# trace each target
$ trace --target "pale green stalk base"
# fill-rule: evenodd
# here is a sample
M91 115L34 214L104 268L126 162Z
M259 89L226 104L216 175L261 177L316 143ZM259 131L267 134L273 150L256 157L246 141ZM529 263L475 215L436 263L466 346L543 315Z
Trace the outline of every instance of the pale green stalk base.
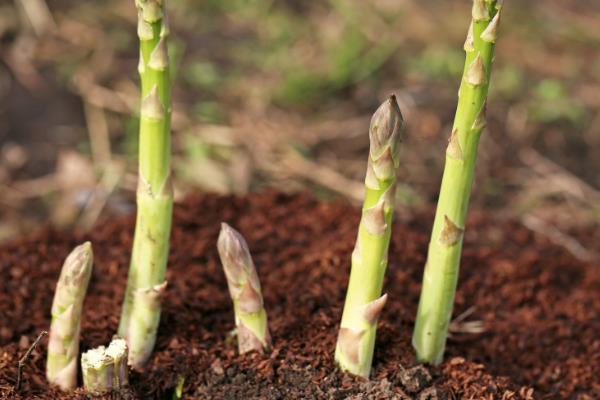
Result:
M250 351L257 351L262 352L265 350L269 350L271 346L271 339L269 333L267 319L267 315L264 308L255 313L245 313L240 310L238 306L234 304L234 308L236 317L236 326L238 342L238 349L241 355Z
M135 368L141 368L150 356L154 346L160 317L160 301L166 286L165 274L171 225L173 197L170 179L170 76L166 42L169 30L165 16L165 0L135 0L138 11L138 34L140 41L140 61L138 68L141 79L141 98L139 156L139 179L137 197L137 216L132 256L126 292L118 333L127 340L129 347L129 363Z
M151 354L155 343L156 333L160 319L160 300L166 288L165 275L165 269L168 253L168 243L170 232L172 209L172 198L168 196L159 196L152 198L142 191L138 191L138 210L132 260L130 267L128 284L133 283L136 289L128 291L127 295L132 296L131 301L124 304L130 304L129 312L129 318L122 317L119 328L119 335L126 337L129 347L129 356L130 364L135 368L141 367Z
M390 206L384 211L386 228L383 235L374 235L368 232L362 223L359 227L357 251L353 252L350 278L340 327L348 329L360 336L358 351L342 351L345 342L338 340L336 345L335 358L339 366L343 370L359 376L368 377L370 373L376 336L377 321L370 321L366 319L363 312L366 305L381 297L384 276L387 266L387 256L391 230L393 210ZM395 190L391 183L387 181L381 190L367 189L363 209L363 213L377 204L388 189ZM348 347L353 345L349 342Z
M493 58L494 45L499 17L495 1L474 0L473 21L465 44L466 60L453 130L446 153L446 161L423 279L423 283L413 338L413 344L419 361L438 364L442 361L452 312L458 276L464 229L475 165L479 139L485 125L485 103L488 89Z

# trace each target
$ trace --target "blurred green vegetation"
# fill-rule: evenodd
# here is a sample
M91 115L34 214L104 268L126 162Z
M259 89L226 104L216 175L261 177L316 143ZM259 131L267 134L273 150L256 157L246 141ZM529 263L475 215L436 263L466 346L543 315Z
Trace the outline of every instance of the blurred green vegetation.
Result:
M181 192L199 189L241 193L268 185L297 190L307 188L325 196L341 193L316 176L320 168L356 183L363 179L368 119L383 97L396 92L406 113L408 127L398 199L408 209L434 203L443 164L443 153L456 105L456 96L464 60L463 45L470 12L470 1L459 2L372 0L172 0L168 2L172 33L169 50L172 62L174 178ZM0 93L2 97L5 141L21 144L28 154L26 166L0 172L11 179L36 178L57 169L61 151L74 149L89 162L98 162L98 150L91 141L92 135L107 135L111 160L123 161L128 175L120 189L133 196L139 122L137 115L137 43L133 0L108 0L104 2L78 2L74 0L46 0L57 31L39 36L11 2L0 15L0 48L10 62L0 69ZM521 150L531 147L594 187L600 186L599 120L600 67L600 3L550 0L543 2L507 2L501 25L488 105L489 129L483 138L479 169L482 190L474 191L474 203L504 205L511 203L504 198L526 187L513 172ZM85 103L100 110L101 127L93 127L99 116L89 115ZM289 160L290 153L309 162L309 167ZM99 181L104 168L93 165ZM349 188L341 195L356 195ZM59 203L43 198L50 205Z
M545 79L536 84L530 108L530 115L533 120L544 123L550 123L559 121L564 119L576 126L581 126L587 117L586 112L577 99L570 97L564 84L560 81L555 79Z

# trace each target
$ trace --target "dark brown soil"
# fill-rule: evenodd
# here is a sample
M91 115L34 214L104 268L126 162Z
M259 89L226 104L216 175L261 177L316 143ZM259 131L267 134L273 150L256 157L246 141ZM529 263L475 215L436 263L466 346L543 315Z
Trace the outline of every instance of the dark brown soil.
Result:
M169 398L180 377L184 379L184 398L243 399L468 399L495 398L600 399L600 266L583 263L514 222L505 222L477 213L471 213L465 244L455 316L474 306L476 309L467 319L483 321L485 333L455 334L449 342L446 362L439 368L415 369L410 341L432 215L426 212L395 223L385 289L390 297L380 321L372 380L367 382L337 372L332 357L359 215L357 209L341 201L320 202L307 195L287 195L270 192L239 198L208 195L190 198L176 207L168 274L169 284L155 353L144 373L133 373L130 398ZM40 331L48 328L53 289L64 257L79 241L92 240L95 253L95 267L84 309L81 350L107 343L116 330L127 271L133 228L133 216L100 226L90 236L47 230L0 248L0 397L5 398L85 398L81 391L63 395L47 386L44 377L45 339L25 366L21 393L14 391L17 361ZM229 222L246 236L261 276L274 346L270 355L238 356L232 336L233 314L215 245L221 220Z

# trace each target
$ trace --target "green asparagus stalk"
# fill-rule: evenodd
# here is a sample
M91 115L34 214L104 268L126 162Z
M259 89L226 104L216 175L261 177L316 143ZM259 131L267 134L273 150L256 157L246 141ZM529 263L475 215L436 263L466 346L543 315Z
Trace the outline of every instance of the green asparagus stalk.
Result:
M108 347L102 346L90 350L82 354L81 361L83 376L84 387L88 392L98 394L120 389L128 384L127 353L127 346L125 340L120 338L115 338Z
M160 317L160 305L162 295L166 287L165 274L168 255L168 245L171 226L173 197L170 176L170 120L171 116L170 97L169 64L167 52L167 39L169 32L165 14L165 0L135 0L138 11L138 34L140 42L140 57L138 69L141 77L141 100L139 151L139 178L137 194L137 215L133 249L125 298L119 328L119 335L127 340L129 348L129 363L135 368L140 368L148 359L153 349Z
M438 365L442 360L446 342L449 323L451 318L457 282L464 230L476 159L478 143L482 132L486 124L486 100L494 54L494 48L500 16L501 2L494 0L473 0L472 19L465 44L466 58L462 81L460 86L458 104L454 123L446 153L446 161L423 279L423 283L413 338L413 344L418 360Z
M365 183L366 190L357 240L352 255L351 274L336 347L335 358L340 368L353 374L365 377L369 376L372 362L378 318L387 300L387 294L381 295L384 275L387 267L387 257L392 225L395 191L396 175L399 164L399 146L403 124L403 119L394 95L390 96L377 110L372 117L369 133L370 147Z
M262 352L271 349L271 340L268 328L267 317L264 307L259 279L246 242L241 234L227 224L222 223L217 245L219 253L226 277L231 298L233 302L238 341L238 348L240 355L252 351Z
M80 322L82 308L91 274L93 261L92 247L89 241L76 247L68 256L63 265L57 285L51 310L52 318L49 338L46 375L49 382L58 386L63 390L69 390L75 388L77 383L77 362L79 354Z

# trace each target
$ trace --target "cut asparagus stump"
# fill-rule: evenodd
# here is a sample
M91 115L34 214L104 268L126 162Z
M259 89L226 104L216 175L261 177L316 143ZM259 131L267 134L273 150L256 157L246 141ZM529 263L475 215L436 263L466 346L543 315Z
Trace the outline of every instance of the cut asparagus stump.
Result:
M127 352L127 346L125 340L120 338L115 338L108 347L102 346L90 350L82 354L81 361L83 375L84 389L90 393L97 394L104 393L120 389L128 385Z
M479 138L485 126L486 99L489 85L495 44L502 2L494 0L473 0L472 19L464 46L466 58L455 119L446 154L446 160L423 279L423 283L413 337L413 345L419 360L433 364L439 364L443 358L449 323L451 318L457 281L465 224L475 165Z
M153 349L160 317L161 298L166 287L165 274L168 255L168 244L171 226L173 197L170 179L170 117L171 113L170 98L169 63L167 53L167 39L169 32L165 14L165 0L135 0L138 11L138 35L140 42L140 57L138 69L141 77L141 98L139 156L139 179L137 193L137 217L132 255L125 297L118 331L120 336L126 338L129 348L129 363L135 368L141 368L149 357Z
M81 355L81 361L84 389L88 392L98 394L112 390L114 375L114 366L113 359L106 354L104 345L97 348L89 350Z
M52 317L49 338L46 374L49 382L58 386L63 390L69 390L75 388L77 383L77 363L79 355L79 343L81 312L92 270L93 254L90 242L86 242L76 247L68 256L63 265L57 285L51 311Z
M351 273L335 353L335 358L340 368L353 374L365 377L369 376L372 362L378 318L387 300L387 295L382 295L383 278L387 265L387 256L391 232L394 203L396 174L399 163L398 151L403 123L401 112L394 96L390 96L377 110L372 118L369 132L370 148L365 181L365 196L357 240L352 255Z
M230 294L233 301L239 353L243 354L252 351L262 352L270 349L271 342L259 279L246 242L240 233L225 223L222 223L221 230L218 238L217 247L226 277Z
M128 376L129 373L127 364L128 360L128 348L125 340L116 336L111 342L105 352L113 361L114 366L113 370L114 374L113 385L113 389L119 389L129 385Z

